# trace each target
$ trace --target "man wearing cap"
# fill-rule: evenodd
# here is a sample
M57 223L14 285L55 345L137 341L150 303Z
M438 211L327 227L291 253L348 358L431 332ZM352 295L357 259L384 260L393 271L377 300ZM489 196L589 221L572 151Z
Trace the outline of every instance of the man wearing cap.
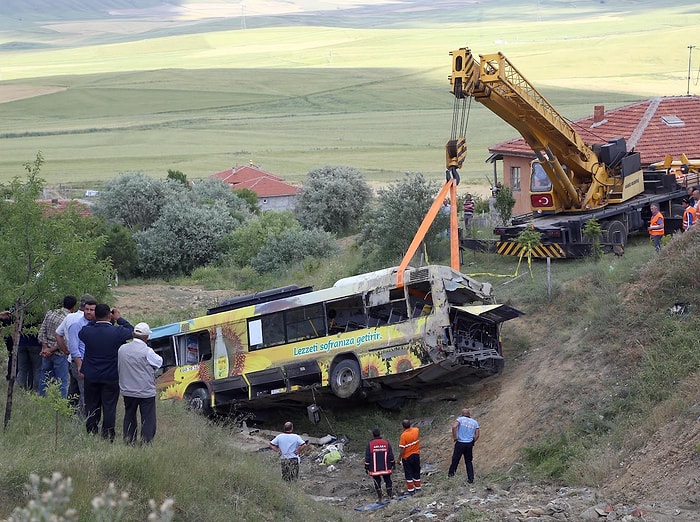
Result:
M156 391L154 371L162 366L162 357L154 352L146 343L152 333L148 324L143 322L134 326L133 341L124 344L119 348L118 357L119 385L124 402L125 412L123 426L123 435L125 443L130 444L135 443L137 432L137 410L140 410L141 424L141 439L144 444L150 443L156 434Z
M84 356L79 364L79 369L84 378L84 383L87 433L98 434L98 426L102 420L101 434L103 438L113 441L115 437L116 411L119 395L118 352L121 345L133 337L133 328L129 322L123 318L117 308L110 309L106 303L100 303L95 306L95 322L86 325L77 333ZM112 325L113 319L118 324Z

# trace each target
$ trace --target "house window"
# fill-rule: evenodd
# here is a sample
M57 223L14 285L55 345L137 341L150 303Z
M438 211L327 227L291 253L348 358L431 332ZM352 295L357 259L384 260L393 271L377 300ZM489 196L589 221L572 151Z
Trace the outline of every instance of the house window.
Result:
M516 166L512 166L510 170L510 185L513 191L521 191L521 171L520 167Z

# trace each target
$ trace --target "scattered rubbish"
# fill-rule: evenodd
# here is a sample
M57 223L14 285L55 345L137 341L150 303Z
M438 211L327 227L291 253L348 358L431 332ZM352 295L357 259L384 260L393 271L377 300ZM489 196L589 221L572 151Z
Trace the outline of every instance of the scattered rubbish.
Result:
M334 442L338 439L330 434L318 439L318 444L324 445L327 444Z
M686 302L676 302L673 306L669 308L669 312L671 315L682 316L688 315L690 312L690 304Z
M332 449L328 448L328 452L323 456L322 460L322 464L326 465L339 463L338 462L343 458L340 452L336 446L332 446Z

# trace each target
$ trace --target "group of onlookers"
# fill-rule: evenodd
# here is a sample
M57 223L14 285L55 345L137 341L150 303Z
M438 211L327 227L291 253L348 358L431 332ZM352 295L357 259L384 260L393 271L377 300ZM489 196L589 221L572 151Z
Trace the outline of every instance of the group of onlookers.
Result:
M141 442L151 443L156 431L156 402L155 370L161 367L163 359L146 344L152 332L148 324L140 323L134 327L123 317L118 309L97 301L91 294L84 294L79 301L72 295L65 296L61 308L47 311L36 336L21 335L17 351L8 343L8 349L18 358L16 382L21 386L45 395L49 383L56 382L63 397L69 399L79 415L85 418L87 431L113 441L115 437L116 411L120 392L124 399L123 438L129 445L135 442L137 435L137 412L141 412ZM11 319L10 311L0 313L0 319L7 324ZM8 379L11 371L8 364Z

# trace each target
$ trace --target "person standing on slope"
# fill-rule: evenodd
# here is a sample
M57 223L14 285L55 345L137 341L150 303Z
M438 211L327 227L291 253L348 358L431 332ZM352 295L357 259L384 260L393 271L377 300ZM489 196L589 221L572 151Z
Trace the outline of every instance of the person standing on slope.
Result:
M454 443L454 447L451 464L448 471L448 477L454 476L461 459L464 457L467 474L467 480L470 485L474 482L473 455L473 448L479 437L480 433L480 428L478 422L470 416L470 409L464 408L459 416L454 422L452 426L452 436Z

